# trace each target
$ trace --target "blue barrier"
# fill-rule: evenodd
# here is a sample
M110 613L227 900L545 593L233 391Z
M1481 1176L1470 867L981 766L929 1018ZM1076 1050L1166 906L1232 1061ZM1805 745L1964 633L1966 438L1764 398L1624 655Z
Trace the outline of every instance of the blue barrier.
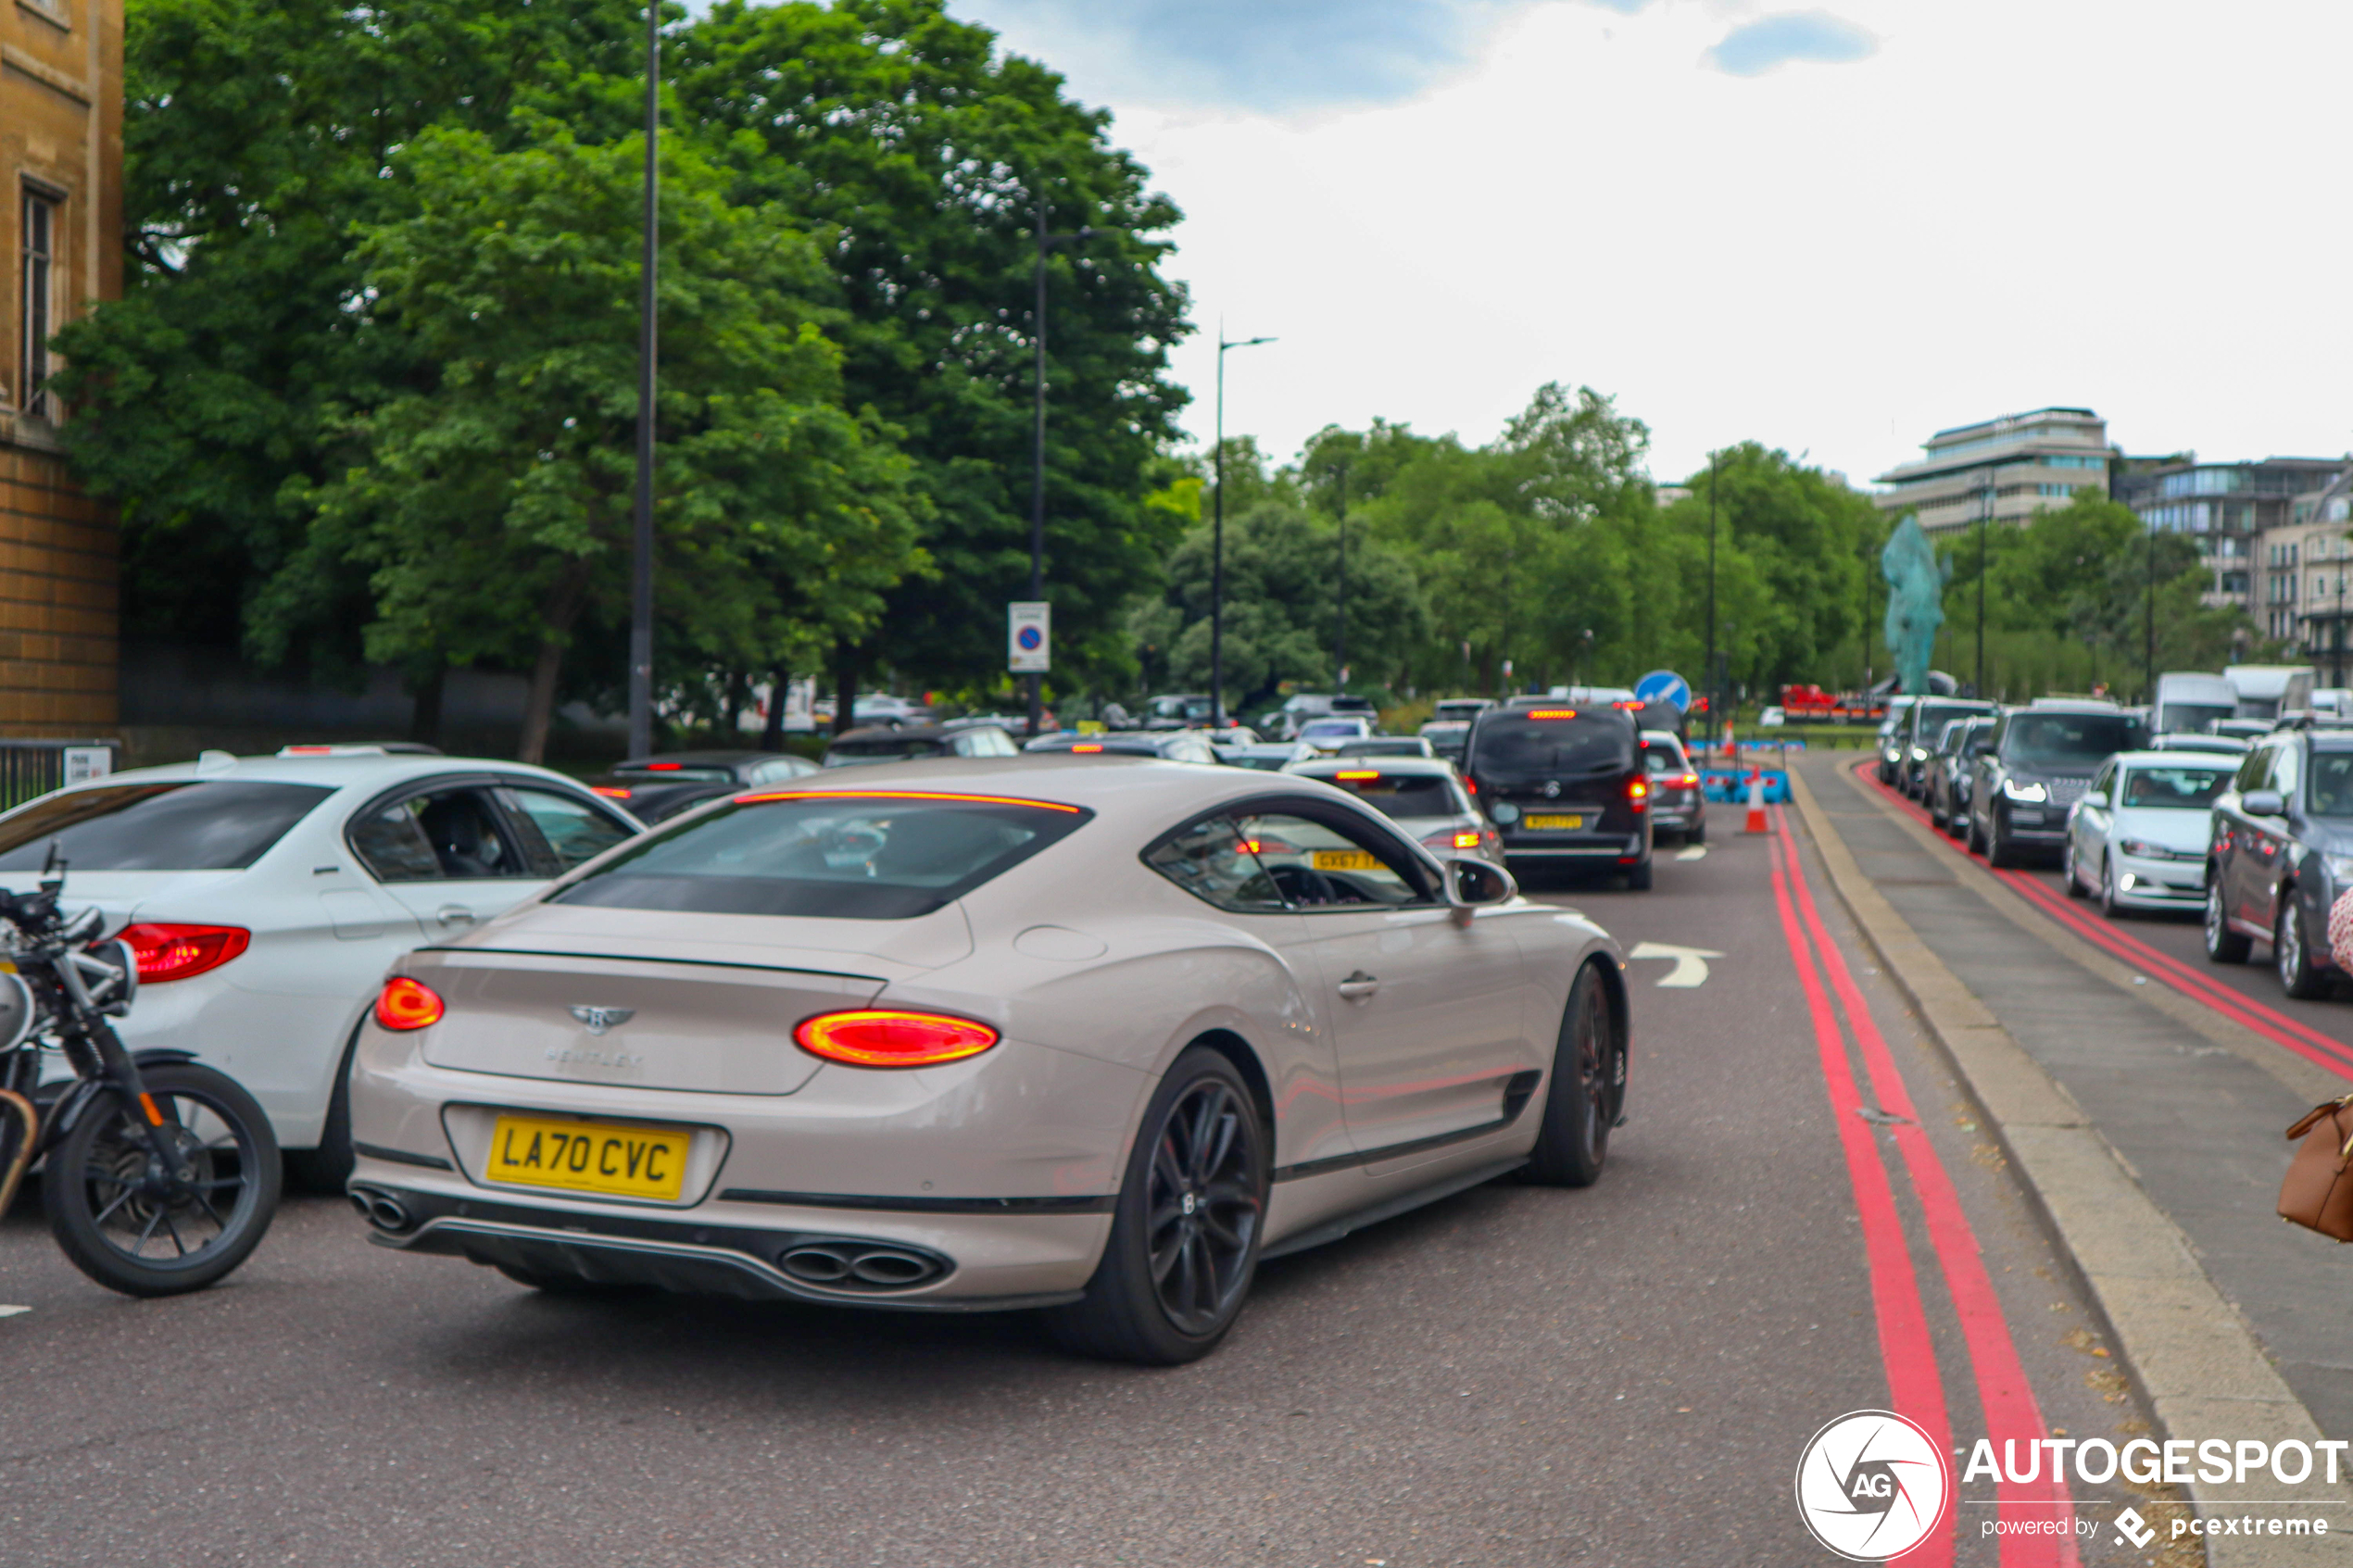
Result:
M1780 769L1710 765L1701 767L1703 794L1706 800L1716 803L1744 805L1748 797L1750 775L1760 774L1763 782L1763 797L1766 803L1787 803L1792 799L1787 772Z

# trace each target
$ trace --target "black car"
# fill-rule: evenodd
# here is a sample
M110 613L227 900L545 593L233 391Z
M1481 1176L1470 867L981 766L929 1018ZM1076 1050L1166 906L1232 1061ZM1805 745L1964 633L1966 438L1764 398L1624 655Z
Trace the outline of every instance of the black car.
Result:
M2205 945L2214 962L2245 962L2254 940L2269 940L2283 985L2290 997L2304 998L2323 995L2336 972L2326 934L2334 899L2353 884L2353 731L2289 729L2272 733L2250 752L2211 808L2210 841L2206 870Z
M2109 755L2139 746L2145 728L2138 718L2107 702L2047 700L2000 711L1983 751L1973 759L1966 820L1969 848L1984 853L1989 864L2007 867L2032 851L2056 856L2064 846L2069 810Z
M594 793L623 803L638 821L652 825L736 789L774 784L816 771L816 764L798 756L750 750L697 750L623 760L604 776L589 781Z
M1931 696L1916 702L1906 709L1897 732L1899 745L1894 783L1906 795L1924 800L1927 765L1936 753L1945 724L1958 719L1993 716L1996 710L1994 703Z
M1486 814L1500 831L1507 863L1590 867L1622 872L1634 890L1649 889L1653 879L1653 831L1648 807L1651 791L1640 739L1629 714L1613 707L1549 703L1487 711L1476 721L1466 746L1466 771Z
M1965 833L1974 759L1988 746L1994 721L1989 717L1949 721L1944 727L1936 753L1929 759L1921 796L1935 826L1954 837Z
M907 724L898 726L879 725L845 731L829 744L823 763L827 769L941 757L1011 757L1019 749L1004 729L993 723L951 727L929 724Z

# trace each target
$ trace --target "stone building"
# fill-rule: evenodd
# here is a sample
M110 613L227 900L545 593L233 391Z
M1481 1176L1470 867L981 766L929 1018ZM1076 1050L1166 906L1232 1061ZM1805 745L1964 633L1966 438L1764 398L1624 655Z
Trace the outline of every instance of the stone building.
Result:
M112 729L117 721L117 536L112 516L72 483L56 433L69 412L44 383L57 367L45 340L96 302L120 295L122 273L122 0L10 0L0 7L0 272L7 307L0 319L0 735L58 735Z

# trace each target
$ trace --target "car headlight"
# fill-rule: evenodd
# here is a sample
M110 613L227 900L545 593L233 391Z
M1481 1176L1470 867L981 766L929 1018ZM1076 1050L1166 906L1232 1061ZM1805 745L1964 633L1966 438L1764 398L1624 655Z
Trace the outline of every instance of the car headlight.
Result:
M2003 792L2006 797L2013 801L2027 803L2041 803L2049 799L2048 788L2042 783L2032 782L2021 784L2013 780L2006 779L2003 783Z
M2188 858L2166 847L2132 837L2125 837L2118 840L2118 847L2122 854L2138 858L2166 860Z

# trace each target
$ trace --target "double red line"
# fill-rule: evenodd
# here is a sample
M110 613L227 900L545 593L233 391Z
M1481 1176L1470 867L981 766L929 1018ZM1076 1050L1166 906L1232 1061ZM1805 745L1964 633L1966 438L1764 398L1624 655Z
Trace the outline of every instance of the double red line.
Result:
M1988 1433L1997 1453L2014 1454L2021 1469L2046 1431L1957 1189L1928 1138L1896 1063L1837 945L1825 931L1780 807L1776 807L1771 877L1780 919L1812 1022L1831 1108L1862 1224L1881 1351L1894 1409L1919 1424L1948 1454L1952 1449L1951 1425L1924 1308L1889 1173L1877 1144L1831 1005L1832 996L1853 1035L1881 1110L1902 1119L1893 1131L1963 1333ZM2064 1481L2044 1462L2027 1483L2002 1479L1997 1489L2004 1518L2047 1520L2071 1516L2071 1499ZM2001 1536L2000 1561L2005 1568L2072 1568L2078 1561L2071 1536ZM1922 1568L1945 1568L1954 1559L1953 1531L1942 1526L1916 1550Z
M2353 1047L2277 1010L2165 954L2067 898L2027 872L1988 867L1990 872L2047 916L2115 956L2148 972L2155 979L2274 1043L2343 1076L2353 1079ZM1913 818L1934 830L1929 815L1909 799L1865 771L1868 764L1856 770L1857 776ZM1983 864L1982 859L1940 834L1939 838L1953 853Z

